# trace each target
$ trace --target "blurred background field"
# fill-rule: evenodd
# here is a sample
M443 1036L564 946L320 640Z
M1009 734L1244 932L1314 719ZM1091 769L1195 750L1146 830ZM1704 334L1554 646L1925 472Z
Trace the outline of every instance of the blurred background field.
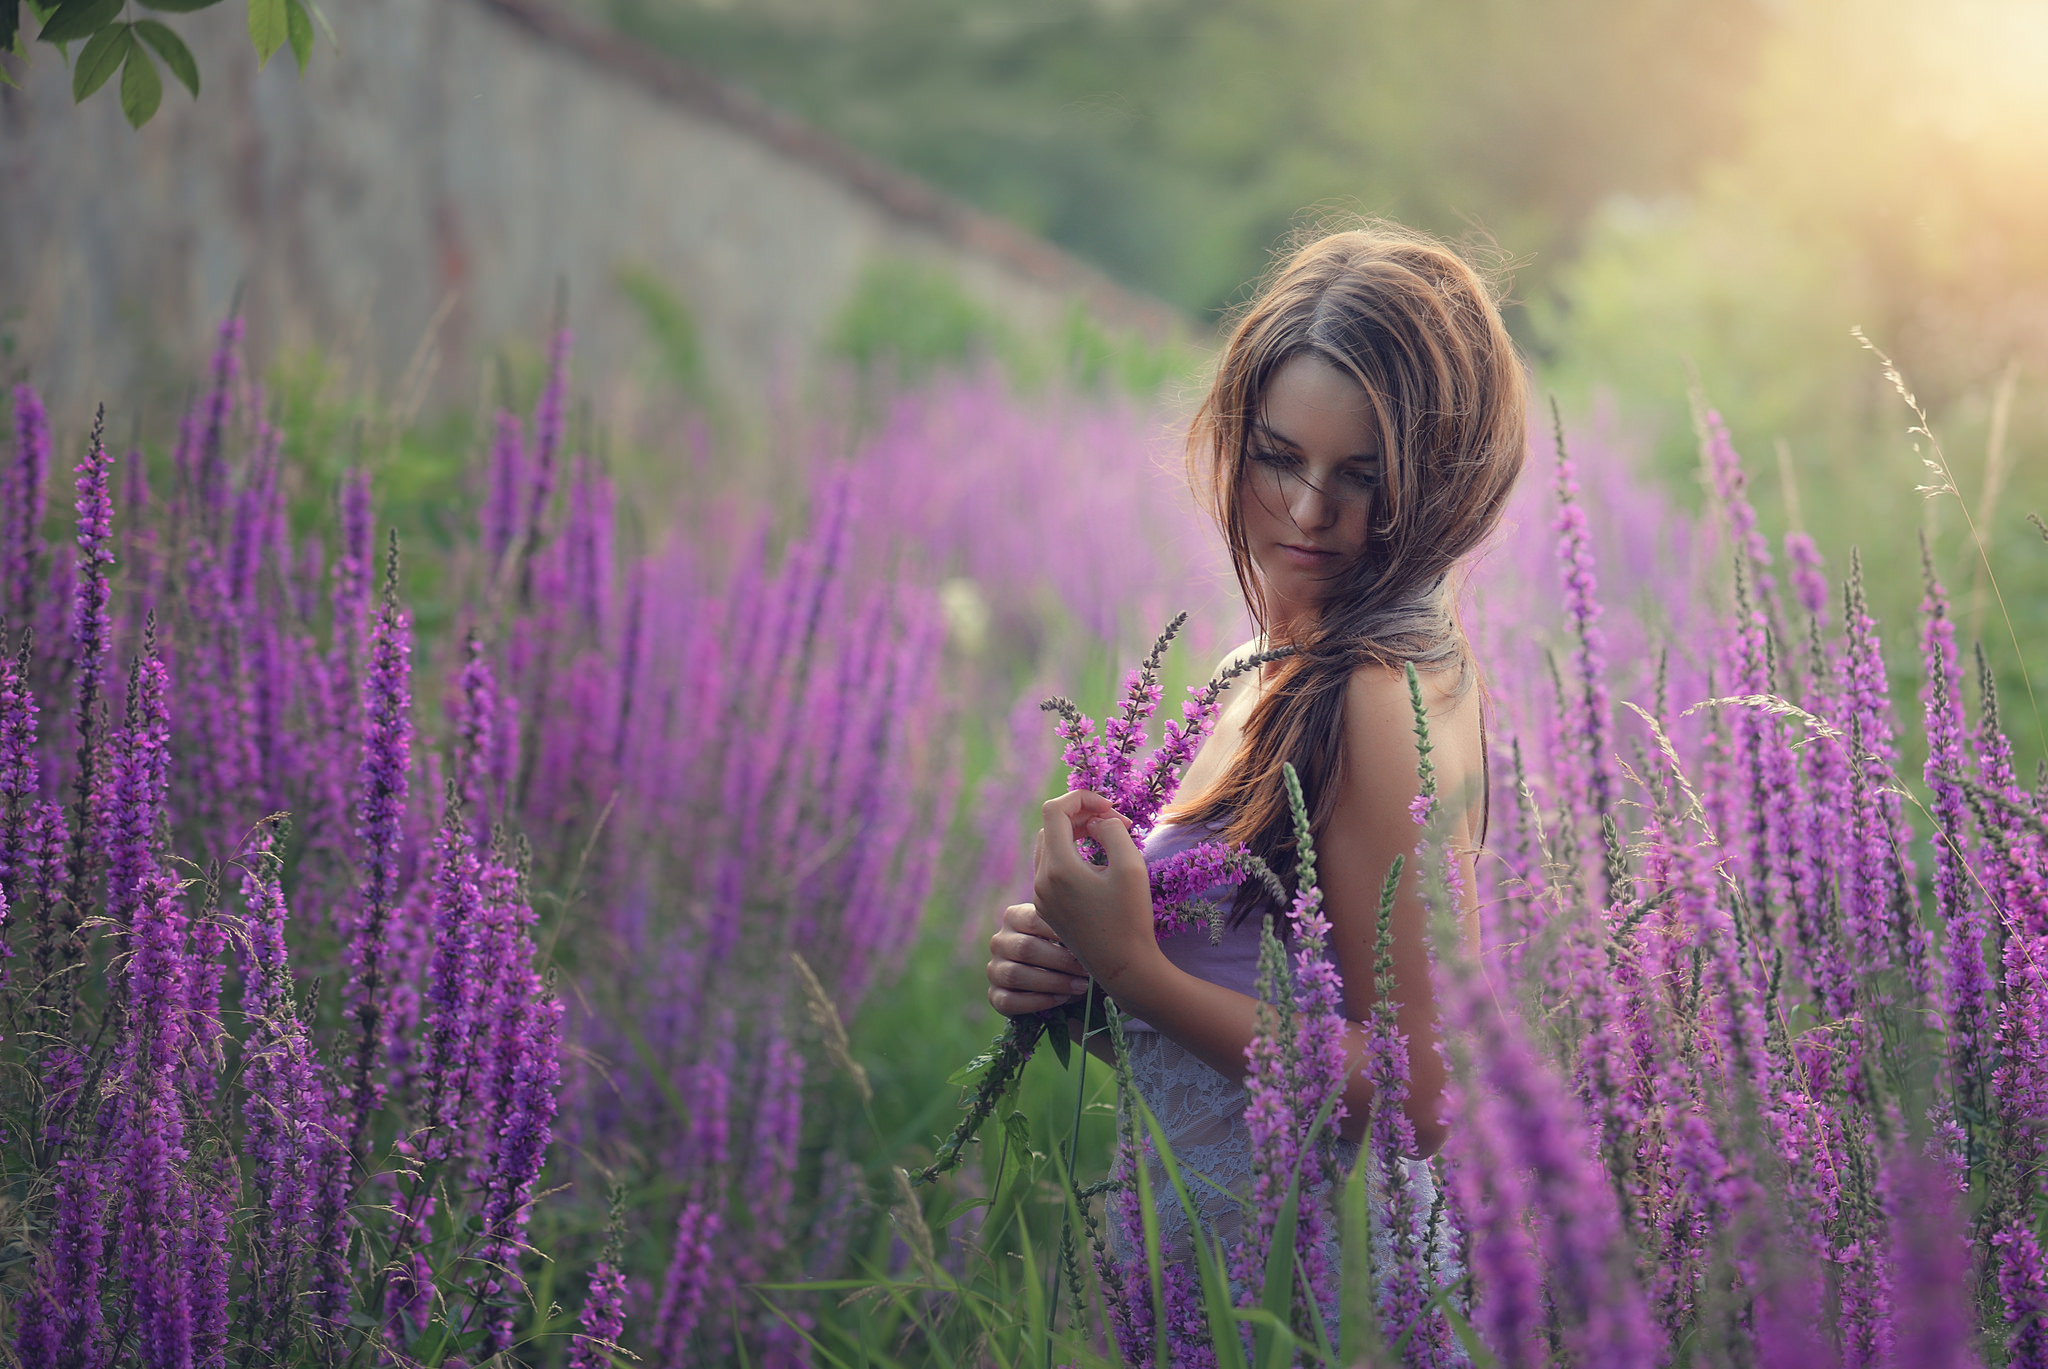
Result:
M333 9L303 78L281 58L256 72L233 5L190 17L207 85L132 132L107 99L73 108L63 61L39 47L0 101L0 377L41 387L67 469L99 403L161 473L223 315L248 317L249 406L278 433L280 494L295 537L328 540L345 474L369 473L378 524L399 531L434 719L463 633L503 607L480 587L498 414L535 411L556 325L574 329L564 443L611 505L613 616L589 645L616 665L636 566L721 603L744 565L778 567L843 517L846 584L904 594L905 639L926 643L913 815L936 843L924 906L909 909L873 971L835 980L875 1094L868 1108L813 1036L791 1240L762 1255L784 1279L844 1272L806 1263L831 1234L877 1269L910 1269L918 1243L891 1214L890 1167L923 1156L954 1104L939 1082L990 1035L977 950L1001 904L1026 892L1025 822L1057 776L1040 697L1062 691L1099 715L1123 669L1175 610L1196 615L1169 668L1169 700L1245 634L1228 568L1181 483L1179 435L1227 316L1294 231L1360 214L1389 216L1461 241L1509 285L1509 323L1580 448L1618 648L1617 696L1645 700L1652 645L1710 661L1701 618L1666 592L1719 577L1694 406L1725 415L1768 536L1808 530L1837 574L1859 548L1902 708L1911 711L1920 532L1955 597L1960 639L1988 652L2024 778L2048 755L2034 692L2048 690L2048 546L2028 520L2048 499L2048 12L2026 0L1725 0L1712 4L1453 0L368 0ZM657 1316L685 1185L663 1167L689 1113L663 1092L716 1053L709 1039L672 1041L658 1068L603 1026L579 1037L557 1174L571 1190L535 1208L534 1246L589 1254L604 1220L603 1174L629 1179L630 1328ZM1519 681L1563 631L1549 558L1548 453L1542 440L1493 567L1477 576L1475 638ZM545 886L539 942L593 984L619 908L573 914L570 884L598 802L528 809ZM741 981L660 985L667 998L744 999L740 1049L811 1029L787 976L754 961ZM864 1317L897 1345L931 1308L806 1299L807 1326L841 1346ZM1958 488L1930 499L1913 415L1850 327L1890 353L1927 414ZM1073 1076L1040 1059L1019 1112L1035 1126L1070 1103ZM1103 1171L1110 1131L1097 1088L1082 1165ZM562 1315L532 1323L554 1337L575 1313L580 1264L563 1257ZM1058 1240L1056 1202L1025 1213L1038 1259ZM765 1316L732 1343L798 1354ZM684 934L697 913L679 894L661 909ZM619 906L648 896L617 859ZM649 850L687 841L627 825ZM1042 1170L1064 1141L1028 1138Z

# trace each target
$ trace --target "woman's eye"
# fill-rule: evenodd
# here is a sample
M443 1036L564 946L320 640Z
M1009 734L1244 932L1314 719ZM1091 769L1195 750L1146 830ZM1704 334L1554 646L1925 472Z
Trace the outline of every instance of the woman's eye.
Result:
M1279 466L1288 466L1293 464L1293 458L1289 455L1268 449L1252 448L1249 453L1250 459L1256 463Z
M1350 482L1361 488L1375 489L1379 486L1381 479L1380 473L1376 470L1364 469L1354 469L1348 472Z

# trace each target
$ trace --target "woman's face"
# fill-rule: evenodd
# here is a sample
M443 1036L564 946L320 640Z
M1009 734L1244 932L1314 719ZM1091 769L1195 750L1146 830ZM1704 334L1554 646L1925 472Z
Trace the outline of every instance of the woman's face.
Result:
M1340 573L1367 545L1369 518L1384 474L1374 407L1365 389L1352 377L1315 354L1299 353L1282 364L1270 378L1249 431L1239 498L1247 545L1262 580L1274 625L1309 620Z

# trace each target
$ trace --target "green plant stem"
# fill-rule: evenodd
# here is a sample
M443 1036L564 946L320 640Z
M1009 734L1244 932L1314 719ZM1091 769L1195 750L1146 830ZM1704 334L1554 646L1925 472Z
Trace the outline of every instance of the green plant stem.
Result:
M913 1185L926 1185L959 1165L964 1148L1020 1076L1047 1025L1043 1015L1013 1017L988 1051L988 1070L970 1102L966 1115L940 1146L931 1164L909 1176Z
M1090 1012L1095 990L1095 978L1090 973L1087 993L1082 998L1082 1028L1075 1104L1066 1153L1067 1187L1070 1193L1078 1194L1078 1185L1074 1168L1086 1095ZM1048 1304L1047 1369L1052 1369L1053 1345L1051 1332L1056 1329L1063 1262L1056 1258L1051 1261L1051 1297ZM1062 1198L1062 1249L1071 1232L1073 1210ZM1174 628L1178 627L1182 620L1176 618ZM1079 1288L1073 1290L1078 1300Z

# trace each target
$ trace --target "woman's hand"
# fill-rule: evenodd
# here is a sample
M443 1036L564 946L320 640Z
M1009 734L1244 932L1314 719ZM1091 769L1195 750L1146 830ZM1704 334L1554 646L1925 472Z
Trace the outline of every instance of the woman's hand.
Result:
M1021 1016L1074 1002L1089 989L1085 968L1059 941L1032 903L1022 903L1005 908L989 944L991 957L987 966L989 1002L1004 1016Z
M1154 931L1149 879L1143 855L1131 839L1128 823L1103 796L1087 791L1072 791L1043 805L1044 823L1034 846L1034 895L1037 914L1096 981L1113 993L1126 976L1162 958ZM1092 837L1108 856L1107 867L1094 867L1083 858L1074 844L1080 836Z

